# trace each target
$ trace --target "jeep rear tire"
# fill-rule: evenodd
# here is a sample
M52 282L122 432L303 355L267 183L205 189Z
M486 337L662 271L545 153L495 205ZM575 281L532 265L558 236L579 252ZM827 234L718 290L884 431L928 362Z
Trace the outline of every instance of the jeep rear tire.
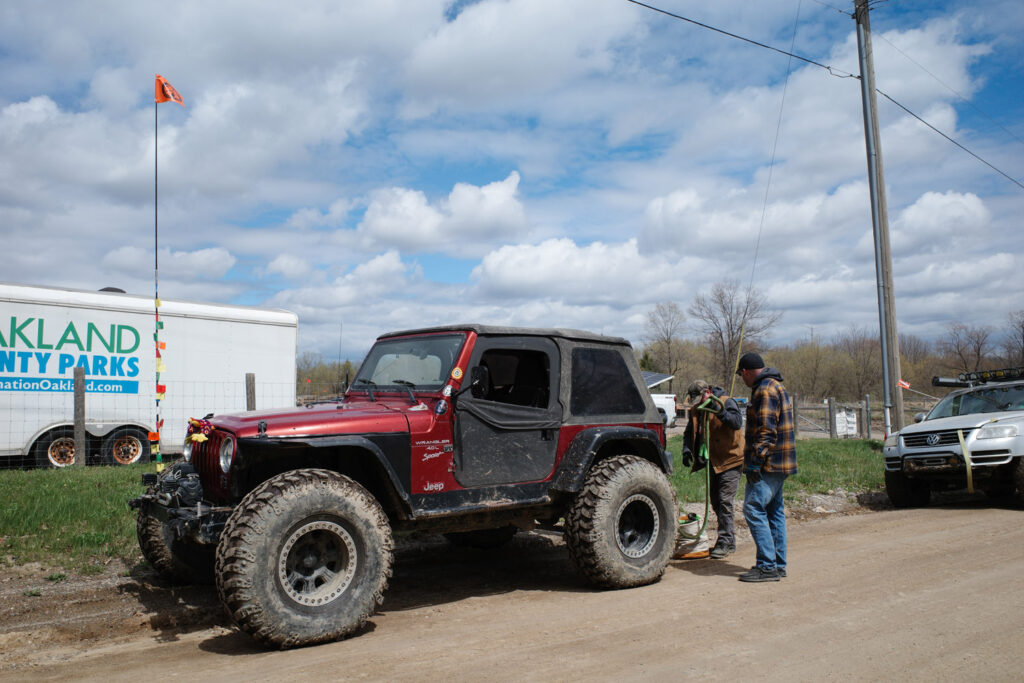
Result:
M285 472L264 482L245 497L231 515L223 531L216 553L216 581L219 597L238 627L265 645L286 648L340 639L359 629L381 601L392 571L393 541L388 519L373 496L352 479L328 470L306 469Z
M886 492L891 502L895 508L923 507L928 505L930 501L930 483L925 480L908 478L902 472L886 470L884 474Z
M183 539L179 539L171 527L146 512L144 508L139 510L136 528L139 545L145 559L164 578L176 584L212 584L214 580L214 558L215 548L211 545L202 545Z
M600 462L591 469L566 518L566 542L571 556L580 574L589 582L604 588L624 588L645 585L657 581L663 574L674 548L677 518L675 492L666 475L650 462L636 456L620 455Z

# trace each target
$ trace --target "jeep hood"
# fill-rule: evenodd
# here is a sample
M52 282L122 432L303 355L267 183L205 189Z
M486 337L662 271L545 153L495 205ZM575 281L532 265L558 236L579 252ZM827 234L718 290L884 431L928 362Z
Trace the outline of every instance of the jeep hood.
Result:
M428 407L422 401L413 406L407 401L366 401L316 404L305 407L216 415L209 420L216 427L230 432L239 438L253 438L264 435L269 438L279 438L313 436L325 436L352 433L372 433L409 432L409 423L405 413L410 410L427 411Z

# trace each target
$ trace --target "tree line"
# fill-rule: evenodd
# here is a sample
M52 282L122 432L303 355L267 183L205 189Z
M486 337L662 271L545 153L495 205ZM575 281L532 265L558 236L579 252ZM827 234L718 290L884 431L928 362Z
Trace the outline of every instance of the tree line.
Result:
M765 297L755 289L742 289L736 280L723 280L695 297L685 312L674 302L658 303L648 314L643 345L637 350L641 368L676 376L666 391L681 394L693 379L704 379L740 396L748 390L733 374L738 355L751 350L761 353L767 365L779 368L791 393L811 402L833 397L841 401L856 402L868 395L880 403L882 392L881 350L877 331L853 326L826 339L811 329L806 337L790 344L770 345L767 337L782 315L768 307ZM958 322L950 323L941 336L933 341L902 333L899 337L902 379L910 383L910 396L941 397L949 390L931 386L932 378L988 369L1024 366L1024 310L1010 311L1000 325L971 326Z
M736 280L727 279L713 284L708 292L697 294L684 312L676 302L660 302L647 314L643 342L636 350L641 369L675 375L667 387L659 386L658 392L681 394L694 379L703 379L739 396L748 391L733 373L738 354L751 350L761 353L767 365L779 368L790 392L810 402L832 397L845 402L861 401L868 394L881 405L882 389L881 353L877 331L853 326L826 339L811 329L804 339L785 345L770 345L769 334L783 314L770 308L760 291L742 288ZM941 397L949 390L931 386L932 376L954 376L962 372L1024 365L1024 309L1010 312L998 326L971 326L958 322L950 323L941 336L932 342L913 335L899 335L902 379L911 384L910 396ZM297 359L296 394L305 400L333 398L342 394L360 366L350 361L325 361L319 352L303 352Z

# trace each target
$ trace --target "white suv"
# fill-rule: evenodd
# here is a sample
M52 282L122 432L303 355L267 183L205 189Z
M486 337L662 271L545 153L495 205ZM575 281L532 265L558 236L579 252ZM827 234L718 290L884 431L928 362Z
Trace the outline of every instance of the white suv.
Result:
M1006 496L1015 491L1024 502L1024 368L960 374L955 383L966 387L950 393L936 404L927 415L919 415L917 423L889 436L884 445L886 491L894 507L924 506L929 503L931 490L970 488L977 487L991 496ZM949 386L950 381L934 378L933 384Z

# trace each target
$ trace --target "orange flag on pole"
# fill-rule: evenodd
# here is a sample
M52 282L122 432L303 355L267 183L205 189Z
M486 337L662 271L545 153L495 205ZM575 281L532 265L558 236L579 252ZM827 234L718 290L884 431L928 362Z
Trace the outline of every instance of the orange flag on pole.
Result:
M157 74L155 82L155 102L158 103L170 101L174 101L184 107L185 106L183 98L173 86L161 75Z

